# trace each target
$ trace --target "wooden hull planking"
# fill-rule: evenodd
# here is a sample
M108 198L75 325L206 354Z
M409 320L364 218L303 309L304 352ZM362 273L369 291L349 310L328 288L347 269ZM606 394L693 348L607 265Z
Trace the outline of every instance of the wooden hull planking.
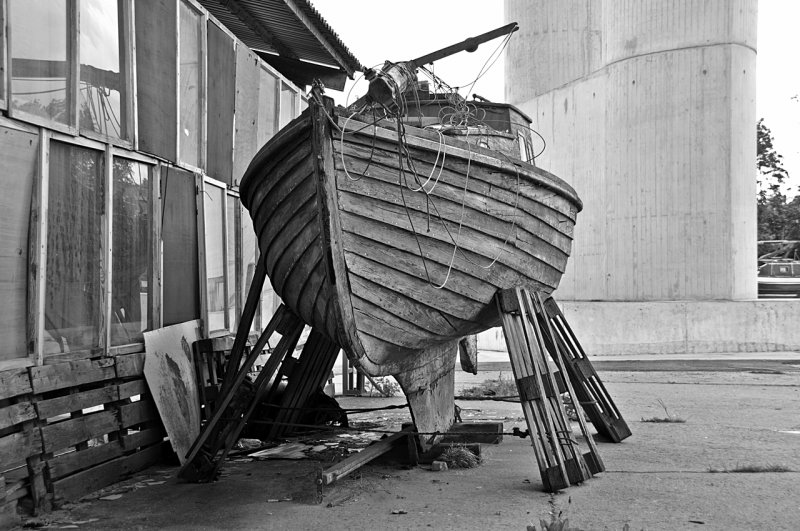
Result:
M582 206L571 187L543 170L429 131L405 127L404 144L408 156L398 154L397 132L389 127L369 125L357 119L331 118L331 113L313 102L302 116L283 129L259 152L242 180L241 198L251 215L273 288L288 306L306 322L340 344L369 375L416 373L436 364L426 352L451 352L459 338L500 324L493 299L497 290L520 286L549 293L557 287L569 255L576 214Z

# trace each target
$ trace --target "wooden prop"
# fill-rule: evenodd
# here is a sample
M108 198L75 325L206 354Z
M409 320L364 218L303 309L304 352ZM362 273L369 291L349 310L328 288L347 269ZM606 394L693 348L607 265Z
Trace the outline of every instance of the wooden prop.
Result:
M339 347L313 328L296 363L291 363L291 374L287 374L288 384L282 395L275 421L270 430L268 438L272 439L283 436L294 430L291 424L296 423L302 412L302 407L313 393L324 385L332 369L339 351ZM272 399L273 394L266 394L266 402L275 403ZM276 378L276 383L281 379ZM278 389L276 385L272 388ZM282 367L288 364L284 363Z
M545 490L553 492L584 481L593 475L587 464L574 437L565 412L555 377L548 367L544 333L535 316L534 306L528 290L517 288L498 292L497 302L501 317L511 363L541 476Z
M209 422L205 426L189 451L186 462L178 473L179 477L191 481L205 482L213 480L220 465L247 419L240 423L222 422L223 417L230 419L239 419L249 416L277 368L284 355L294 349L302 330L302 321L281 305L254 346L245 362L240 366L231 364L233 357L229 362L227 373L234 372L228 391L223 390L217 404L217 408ZM283 336L254 383L255 391L254 399L246 403L234 400L238 390L253 365L270 338L277 331L283 332ZM250 294L261 288L254 283L251 287ZM219 450L223 450L222 457L218 456Z
M578 400L598 433L613 442L620 442L631 435L631 431L594 368L554 299L551 297L540 303L537 312L541 326L547 326L552 332L545 339L551 352L558 350L565 365L563 373L567 374L575 392L572 396Z
M576 409L576 414L581 431L585 439L590 451L582 455L593 475L606 470L598 452L593 437L589 432L584 418L580 411ZM543 328L541 327L545 337L550 338L549 342L553 347L550 351L551 357L555 362L561 375L565 374L565 363L563 354L557 343L551 339L554 337L552 328L549 321L545 320ZM527 302L532 302L533 308L537 315L544 315L542 298L539 292L535 292L531 299L526 293ZM577 397L570 378L563 378L566 389L574 403Z
M185 457L193 441L200 432L200 405L196 377L192 360L191 345L199 339L199 321L195 320L144 333L146 353L144 367L144 375L173 448L182 464L186 462Z

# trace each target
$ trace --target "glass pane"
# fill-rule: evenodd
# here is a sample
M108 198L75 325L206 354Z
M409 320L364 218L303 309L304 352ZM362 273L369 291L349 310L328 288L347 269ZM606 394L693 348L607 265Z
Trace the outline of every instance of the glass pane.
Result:
M67 2L63 0L10 0L10 32L14 33L11 42L11 105L16 109L65 124L69 123L67 48L68 44L67 31Z
M143 341L143 331L150 329L153 323L150 310L152 267L151 253L152 207L152 192L151 169L149 165L118 158L114 160L113 175L112 279L111 345L120 345Z
M47 352L67 352L99 346L100 324L104 313L102 292L104 275L103 226L102 220L105 202L103 153L51 141L50 154L46 278L45 309L45 348Z
M180 161L199 167L200 152L201 114L201 32L201 16L181 1L180 10L180 127L179 131L180 155Z
M231 196L226 196L227 212L227 253L226 257L227 265L227 281L228 295L227 300L228 322L228 328L231 332L236 330L238 311L236 303L236 247L237 221L236 216L237 206L239 201L237 197Z
M257 144L259 148L265 144L277 131L276 107L277 78L262 67L260 71L259 90L258 122L257 133Z
M296 102L296 93L292 88L284 83L281 83L281 98L280 102L281 106L280 115L280 127L282 128L292 120L297 115Z
M225 206L225 191L221 188L206 184L204 198L205 247L208 324L207 328L209 332L225 330L225 296L223 215Z
M256 237L251 219L248 211L240 206L241 213L242 239L242 274L240 278L240 287L242 295L242 304L245 303L255 271L258 253L256 241ZM260 325L257 317L254 321L251 330L260 330ZM260 316L260 308L258 317Z
M120 23L118 3L105 0L81 0L80 5L80 67L79 120L80 128L120 139L126 138L124 110L121 104L122 94L125 94L125 83L121 74L120 59Z

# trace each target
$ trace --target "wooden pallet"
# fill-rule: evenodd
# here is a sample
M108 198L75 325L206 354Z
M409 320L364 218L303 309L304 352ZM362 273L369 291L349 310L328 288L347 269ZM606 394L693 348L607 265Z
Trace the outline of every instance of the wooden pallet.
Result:
M512 367L540 473L545 491L554 492L585 481L604 468L583 422L580 426L589 445L589 452L584 454L574 436L558 390L558 383L547 362L548 351L544 337L551 332L540 326L536 316L536 304L530 293L523 288L498 292L497 300ZM557 348L555 354L556 367L561 366ZM574 390L570 395L575 399Z
M549 351L559 350L564 363L564 374L568 375L575 392L575 396L599 434L613 442L620 442L631 435L631 431L594 368L569 324L554 299L549 297L537 306L537 315L541 327L548 327L551 332L544 337Z

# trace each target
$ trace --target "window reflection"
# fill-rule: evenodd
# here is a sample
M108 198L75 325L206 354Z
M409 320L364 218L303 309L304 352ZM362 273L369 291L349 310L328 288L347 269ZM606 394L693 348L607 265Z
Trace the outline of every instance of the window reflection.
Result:
M79 120L80 128L116 138L126 139L124 110L121 104L125 90L125 83L121 75L120 18L121 11L119 3L106 0L81 0L80 5L80 77L79 100Z
M100 325L103 318L103 282L104 278L103 229L102 217L105 209L104 164L104 153L52 141L50 152L45 310L45 352L66 352L98 347Z
M152 268L151 235L152 228L151 211L152 184L150 166L125 159L115 158L113 170L112 285L111 345L129 344L142 341L144 331L152 327L152 319L150 309Z
M227 212L227 255L226 259L227 263L227 287L228 295L227 300L228 322L228 329L233 332L236 328L238 311L236 301L236 284L235 280L236 276L236 245L237 223L236 215L237 207L239 201L237 197L229 195L226 196Z
M181 161L198 167L200 163L201 105L201 27L202 17L182 1L180 7L180 126L179 134L180 156Z
M10 26L13 30L13 37L11 41L12 73L11 86L11 106L15 109L64 124L70 124L67 54L68 45L67 22L67 0L10 0Z
M207 330L211 332L225 329L225 305L224 246L223 217L225 205L225 190L212 185L206 184L204 198L205 257L206 263L207 295L208 324Z

